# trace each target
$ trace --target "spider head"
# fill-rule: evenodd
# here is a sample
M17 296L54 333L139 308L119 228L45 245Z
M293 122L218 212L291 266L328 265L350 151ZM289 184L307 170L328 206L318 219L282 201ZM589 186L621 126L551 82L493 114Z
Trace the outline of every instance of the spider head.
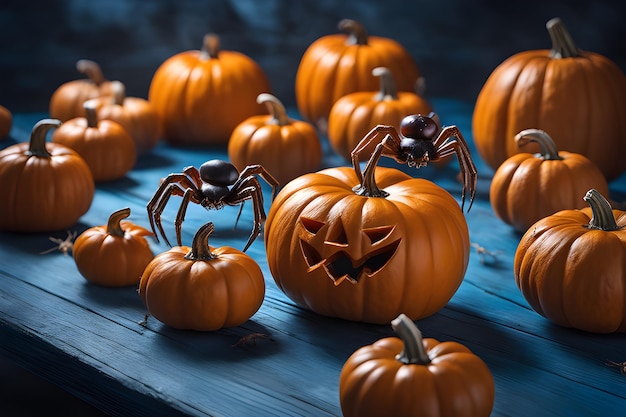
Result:
M403 138L400 143L400 151L399 160L403 161L410 167L416 167L418 168L426 166L430 161L430 155L435 153L434 144L428 140L424 140L409 138Z
M441 129L438 119L435 113L431 112L429 116L425 116L420 114L405 116L401 122L400 129L402 136L413 139L433 141L438 135Z

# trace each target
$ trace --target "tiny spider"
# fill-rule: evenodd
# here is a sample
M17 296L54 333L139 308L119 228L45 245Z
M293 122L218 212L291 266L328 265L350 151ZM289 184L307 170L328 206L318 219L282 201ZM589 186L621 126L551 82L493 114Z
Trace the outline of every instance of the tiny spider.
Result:
M481 265L486 263L486 259L487 257L491 258L491 263L494 263L498 261L497 256L502 252L501 250L497 251L490 251L477 243L471 243L470 245L474 248L481 258L480 263L481 261Z
M77 231L71 231L67 230L67 236L64 240L59 238L49 237L49 240L57 244L57 246L51 248L39 253L44 254L50 253L56 250L60 251L64 255L68 255L73 248L73 242L77 235Z
M605 360L605 365L613 368L617 368L621 374L626 376L626 362L613 362L615 361Z
M256 346L256 340L259 339L268 339L272 341L274 341L273 340L270 335L262 333L252 333L245 336L244 336L231 346L232 347L239 347L251 344L255 346Z

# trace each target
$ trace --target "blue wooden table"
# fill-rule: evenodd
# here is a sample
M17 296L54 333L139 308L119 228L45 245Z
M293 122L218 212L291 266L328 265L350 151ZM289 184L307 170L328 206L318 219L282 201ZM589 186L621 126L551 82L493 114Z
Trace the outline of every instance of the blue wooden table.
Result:
M345 361L358 348L393 334L391 326L363 324L322 317L298 307L277 288L267 267L262 237L247 252L261 265L266 281L266 298L260 310L243 326L212 332L176 331L149 317L146 325L140 324L147 312L134 287L115 289L92 286L78 273L73 258L58 251L40 254L55 245L48 237L64 239L67 231L37 234L0 233L0 350L5 356L114 416L341 416L338 394L339 373ZM512 261L521 235L495 217L488 200L491 172L473 152L479 169L477 199L467 217L472 242L497 255L495 259L472 250L465 280L447 306L432 316L416 321L425 337L459 341L483 359L494 375L496 392L493 416L599 416L624 415L626 407L626 376L605 364L605 360L626 361L626 335L597 335L555 326L531 310L514 283ZM124 207L131 207L130 221L149 228L146 206L161 177L212 158L226 159L225 149L179 149L162 144L150 154L141 158L134 169L122 180L98 185L92 206L72 230L79 233L92 226L105 224L111 212ZM217 225L211 244L242 248L252 227L252 212L248 204L235 231L232 225L239 209L232 207L210 212L192 204L183 225L183 243L189 244L196 228L210 220ZM471 141L471 105L452 100L432 100L444 124L456 124ZM441 168L429 167L410 172L414 175L431 179L460 199L457 164L453 163ZM0 148L28 139L32 125L46 114L16 114L11 139L0 142ZM626 201L626 175L611 183L611 197L616 201ZM178 205L172 200L163 216L165 227L173 241L173 219ZM271 336L251 344L236 345L241 338L256 332ZM325 141L324 167L346 163L331 153ZM155 255L170 247L150 240Z

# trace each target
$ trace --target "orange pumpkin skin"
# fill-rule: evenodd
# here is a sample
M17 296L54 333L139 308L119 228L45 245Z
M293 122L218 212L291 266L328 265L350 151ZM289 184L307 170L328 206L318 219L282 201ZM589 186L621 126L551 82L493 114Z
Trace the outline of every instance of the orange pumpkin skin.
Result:
M259 164L266 168L280 184L284 184L301 175L315 170L319 167L322 157L322 147L317 133L314 127L306 122L292 119L288 117L282 104L275 97L262 92L258 97L258 102L269 103L271 115L267 116L253 116L247 119L235 128L228 143L228 153L230 161L241 171L248 165Z
M0 139L7 138L11 130L12 124L12 113L4 106L0 105Z
M206 225L195 234L194 247L178 246L156 256L147 266L141 278L139 289L139 294L151 315L167 325L176 328L203 331L211 331L241 325L256 313L263 301L265 293L265 284L261 269L253 258L238 250L230 247L213 247L202 241L202 235L207 236ZM205 245L198 251L212 254L209 259L203 259L203 254L188 260L188 255L197 245Z
M150 231L129 221L119 221L130 214L130 209L126 208L112 214L107 225L93 227L86 230L75 240L73 248L73 257L80 273L88 282L98 285L109 287L118 287L134 285L138 284L147 264L153 259L153 254L145 237L153 234Z
M590 207L579 210L564 210L542 219L536 223L522 236L514 257L514 271L516 284L531 307L538 313L559 325L596 333L626 332L626 309L624 298L626 283L626 212L619 210L611 210L607 202L607 215L614 217L617 230L604 230L588 227L595 215Z
M412 114L430 114L432 108L425 99L413 92L397 92L392 74L387 68L378 67L371 71L373 75L380 77L380 89L376 91L361 91L348 94L338 99L331 108L328 123L328 136L330 144L334 151L349 161L351 160L351 153L365 135L374 127L380 124L393 126L399 129L402 119L406 116ZM370 154L377 143L373 142L369 151L364 154Z
M134 142L137 155L142 155L147 153L153 149L157 144L162 134L159 117L156 111L150 102L144 99L137 97L129 97L125 95L125 85L117 81L112 81L111 86L112 96L102 97L94 100L97 110L98 121L111 120L120 124L130 135Z
M6 148L0 152L0 183L3 187L3 197L0 201L0 230L19 232L41 232L62 230L73 226L90 207L95 193L95 184L89 167L80 155L66 146L53 143L46 143L46 133L49 129L61 125L59 120L43 119L34 126L30 143L19 143Z
M103 96L111 95L111 83L105 79L98 64L89 60L79 60L76 64L77 70L87 76L87 79L74 80L64 83L55 90L51 97L49 108L50 117L64 122L76 117L84 116L83 103L87 100Z
M206 35L203 50L186 51L170 57L156 70L150 85L148 100L152 103L162 122L164 138L173 144L186 145L226 145L234 128L248 117L263 114L264 109L262 105L256 103L256 97L261 93L270 91L269 80L260 66L253 60L244 54L234 51L219 50L219 41L215 35Z
M583 155L564 151L556 152L561 159L553 159L541 154L519 153L508 158L495 172L490 187L490 201L495 214L503 221L523 233L538 220L565 209L583 209L586 205L580 197L593 187L603 194L608 196L609 190L605 177L596 165Z
M124 128L117 122L110 120L103 120L98 122L95 108L86 104L86 117L77 117L62 124L53 134L52 141L69 147L81 155L89 167L96 182L103 182L122 178L132 169L135 164L137 157L134 141Z
M278 287L295 303L322 315L370 323L387 323L402 311L414 320L436 312L448 302L462 282L469 258L469 235L467 225L458 204L450 194L430 181L413 178L396 169L379 167L375 171L376 182L381 189L390 193L386 198L360 196L351 189L359 183L353 168L339 167L304 175L285 185L272 204L265 226L265 243L269 269ZM350 276L342 275L347 268ZM350 271L349 262L355 270Z
M377 90L378 81L370 76L375 67L386 67L393 73L399 91L415 91L415 83L420 77L420 72L415 62L405 48L397 42L388 38L367 35L363 26L353 20L345 19L339 22L339 29L349 33L323 36L312 43L302 56L296 75L295 92L299 113L326 134L329 114L333 104L340 98L352 92Z
M493 407L495 395L495 387L492 374L484 362L466 347L456 342L441 342L432 338L419 339L428 358L427 363L411 362L405 363L400 359L407 346L401 338L390 337L381 339L370 345L362 347L356 351L347 359L340 373L340 400L343 417L395 416L412 417L488 417Z
M494 170L509 157L520 152L514 141L515 134L523 129L536 128L548 131L559 148L570 152L583 154L594 162L610 182L626 169L622 156L626 149L624 141L614 139L626 137L626 77L615 63L601 55L574 49L574 56L554 58L552 50L535 50L522 52L508 58L493 71L479 93L473 113L473 138L478 152L483 160Z

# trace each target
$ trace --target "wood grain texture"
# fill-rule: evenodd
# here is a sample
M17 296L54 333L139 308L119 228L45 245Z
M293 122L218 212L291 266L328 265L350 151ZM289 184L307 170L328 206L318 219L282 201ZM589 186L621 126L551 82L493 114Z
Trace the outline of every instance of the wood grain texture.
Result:
M54 245L47 237L65 238L65 230L49 234L0 233L0 351L20 364L114 416L230 416L271 415L339 416L338 377L344 362L357 348L393 334L390 326L368 325L323 317L297 307L276 287L268 270L262 239L258 239L247 252L260 264L266 279L266 298L260 310L244 326L212 332L176 331L149 317L146 327L140 324L147 312L133 287L109 289L88 284L79 274L71 257L57 252L39 254ZM593 335L555 326L531 310L514 283L512 261L520 235L495 217L487 199L491 172L478 159L479 181L477 199L467 216L471 241L496 254L495 260L472 250L465 280L448 305L437 313L417 322L425 337L462 342L485 361L494 375L497 393L492 416L603 416L621 414L626 403L626 377L605 365L605 360L626 361L626 335ZM149 228L145 205L163 176L214 157L226 159L226 149L181 149L162 145L142 158L126 178L97 186L95 201L74 229L78 232L105 223L112 211L126 206L131 208L130 221ZM210 220L217 224L212 243L243 248L252 227L251 207L247 202L237 228L233 229L238 209L230 207L215 213L191 205L183 227L183 243L188 244L198 226ZM471 107L458 101L438 100L433 102L444 124L456 124L469 140ZM457 164L438 168L430 167L407 173L428 178L449 190L460 202L460 185L457 181ZM42 115L17 115L11 140L0 146L26 140L31 127ZM173 222L179 202L172 199L162 218L169 237L173 238ZM626 194L626 177L610 183L613 197L621 202ZM343 164L325 145L324 166ZM237 346L239 339L255 332L271 336ZM168 249L167 245L150 240L155 255ZM397 167L390 159L382 164Z

